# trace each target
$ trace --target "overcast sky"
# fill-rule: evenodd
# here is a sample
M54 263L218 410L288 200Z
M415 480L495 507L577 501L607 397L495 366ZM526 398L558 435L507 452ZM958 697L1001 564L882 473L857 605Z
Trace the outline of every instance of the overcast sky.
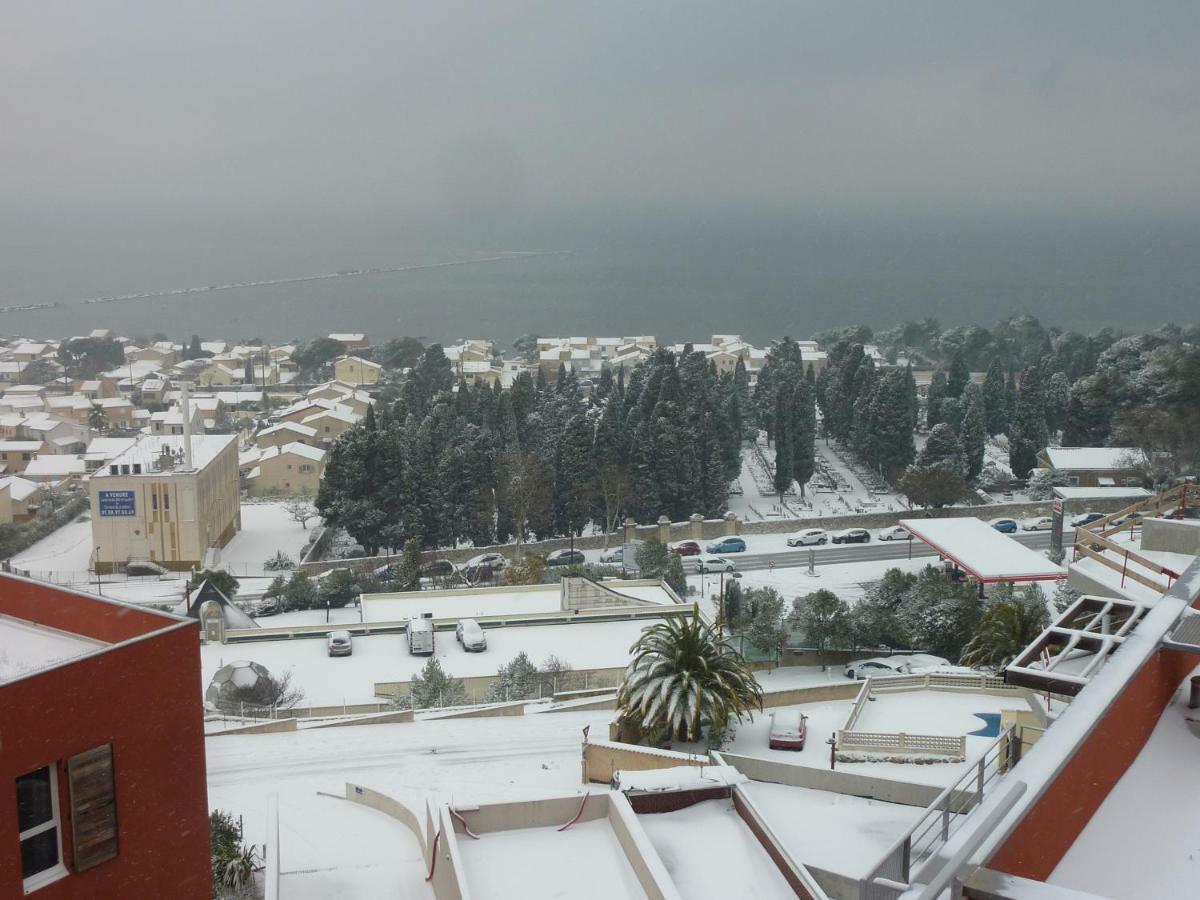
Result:
M385 223L542 216L565 212L678 212L696 208L789 211L819 208L1193 213L1200 199L1200 2L1177 2L830 2L511 2L187 2L7 3L0 40L0 216L7 231L23 223L101 222L120 227L179 220L266 219L331 222L363 217Z

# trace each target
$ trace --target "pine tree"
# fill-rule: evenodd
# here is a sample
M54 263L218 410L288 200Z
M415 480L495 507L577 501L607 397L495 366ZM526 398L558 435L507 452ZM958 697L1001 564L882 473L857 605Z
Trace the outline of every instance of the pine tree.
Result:
M1024 478L1037 463L1037 454L1048 445L1049 434L1045 419L1044 404L1040 375L1036 366L1023 371L1012 424L1009 434L1010 468L1017 477Z
M420 573L421 561L421 551L420 542L416 539L409 539L405 544L395 580L397 591L421 591Z
M946 396L953 398L959 398L970 381L970 373L968 368L964 351L960 348L953 355L948 373L946 387Z
M791 426L792 475L801 490L801 496L805 496L805 488L815 471L815 435L816 427L815 400L812 386L802 378L795 387L792 399Z
M410 682L410 692L413 709L421 709L460 705L467 703L467 694L462 681L451 677L445 672L439 660L432 656L425 664L420 673L414 674Z
M967 468L961 442L951 427L945 423L940 423L932 429L925 444L917 458L916 466L930 468L937 467L953 473L961 478L965 476Z

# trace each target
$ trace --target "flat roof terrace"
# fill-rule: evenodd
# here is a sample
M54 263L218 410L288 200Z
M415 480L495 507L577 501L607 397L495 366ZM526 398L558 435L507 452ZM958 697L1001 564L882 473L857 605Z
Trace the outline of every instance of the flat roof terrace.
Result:
M0 614L0 683L4 683L79 657L108 645L104 642L54 628Z

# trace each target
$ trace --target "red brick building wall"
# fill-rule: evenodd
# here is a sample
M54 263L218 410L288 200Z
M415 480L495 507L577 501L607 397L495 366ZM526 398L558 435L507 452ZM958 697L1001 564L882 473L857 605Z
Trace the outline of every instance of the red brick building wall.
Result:
M987 862L988 867L1010 874L1037 880L1047 879L1105 799L1141 751L1175 691L1196 664L1196 658L1177 651L1158 650L1127 685L1072 758L1021 821L1010 837Z
M7 577L0 577L0 612L99 638L129 643L0 686L0 897L23 896L14 785L17 777L51 763L59 763L59 803L64 862L72 869L70 809L64 762L72 756L104 744L112 745L119 846L117 857L39 888L32 896L46 900L147 897L207 900L211 897L206 780L197 625Z

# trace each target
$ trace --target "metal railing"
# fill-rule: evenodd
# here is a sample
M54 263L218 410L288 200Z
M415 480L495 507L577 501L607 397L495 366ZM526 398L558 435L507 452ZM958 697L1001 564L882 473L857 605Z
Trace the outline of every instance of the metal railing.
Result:
M1020 759L1020 746L1014 725L1002 732L973 765L951 784L945 788L918 819L895 843L865 877L860 880L860 897L864 900L896 900L920 877L922 868L931 861L956 832L966 825L972 811L977 808L986 796L996 789L1004 774Z

